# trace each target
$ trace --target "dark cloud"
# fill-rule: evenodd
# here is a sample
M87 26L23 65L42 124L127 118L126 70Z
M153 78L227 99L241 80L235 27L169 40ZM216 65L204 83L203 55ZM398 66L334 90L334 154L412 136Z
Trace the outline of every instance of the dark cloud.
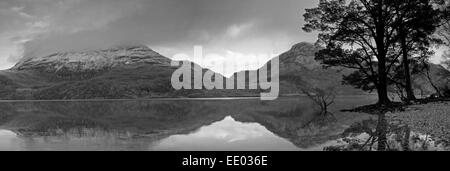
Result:
M20 36L22 40L30 40L25 45L25 56L42 55L59 51L105 48L119 44L142 43L161 50L169 56L175 53L187 51L195 45L202 45L211 50L229 50L243 53L280 52L289 48L292 44L302 41L315 41L315 35L305 33L301 31L303 8L316 6L317 0L179 0L42 0L38 1L32 0L7 0L1 3L10 9L16 7L17 12L22 12L23 17L29 16L20 27L27 27L19 30L27 30L28 36ZM5 26L0 25L0 30ZM2 20L5 16L0 16Z

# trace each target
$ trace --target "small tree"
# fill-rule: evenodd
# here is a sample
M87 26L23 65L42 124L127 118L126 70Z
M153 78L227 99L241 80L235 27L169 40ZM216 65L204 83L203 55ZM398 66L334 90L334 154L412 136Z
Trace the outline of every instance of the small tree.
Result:
M314 103L320 107L320 116L328 117L329 116L334 116L333 114L329 112L329 106L330 106L335 103L336 95L335 87L328 87L323 89L321 88L301 88L301 91L311 99Z
M319 107L319 111L315 117L320 120L327 119L331 117L334 121L336 119L334 115L329 111L330 106L334 104L337 94L336 88L339 83L335 81L326 79L316 80L315 81L309 80L309 81L302 77L295 75L284 75L282 79L285 80L289 80L290 82L295 83L296 87L299 91L307 96L313 103ZM321 75L317 75L317 78L327 78Z
M426 72L424 72L427 79L430 84L435 90L438 97L442 97L441 89L437 86L433 78L432 77L431 70L431 66L427 63L423 65L425 66L425 71Z

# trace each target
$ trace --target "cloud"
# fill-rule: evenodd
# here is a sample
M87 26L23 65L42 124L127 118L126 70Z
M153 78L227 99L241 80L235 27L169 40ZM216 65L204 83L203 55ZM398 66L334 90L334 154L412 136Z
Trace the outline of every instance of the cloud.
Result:
M241 24L239 25L235 24L229 27L226 32L227 35L233 38L235 38L239 36L252 28L255 25L252 23L247 23L245 24Z
M11 65L22 56L28 57L44 55L60 51L72 51L90 49L106 48L111 46L130 43L147 45L169 57L177 53L191 53L194 45L202 45L206 52L218 53L225 56L228 51L244 54L279 53L289 49L291 45L301 41L314 41L317 37L313 34L303 33L300 29L302 22L301 9L314 6L315 0L285 0L279 1L265 0L141 0L1 0L0 4L0 20L8 22L0 22L0 45L6 50L1 54L0 61L7 62Z
M15 12L20 16L24 18L29 19L33 18L35 17L31 15L26 13L27 12L22 11L24 10L24 7L17 7L13 6L15 7L11 7L11 9L14 13Z
M52 51L57 51L68 50L68 46L77 47L77 43L69 44L71 37L85 31L102 29L110 23L137 11L140 9L138 4L142 0L129 0L125 1L119 0L44 0L37 1L33 0L5 0L0 2L0 36L0 47L2 51L0 54L0 68L4 69L11 66L24 56L43 55ZM95 36L88 40L83 40L86 42L95 42ZM67 45L65 47L59 44L59 43ZM68 40L63 40L63 38L68 38Z

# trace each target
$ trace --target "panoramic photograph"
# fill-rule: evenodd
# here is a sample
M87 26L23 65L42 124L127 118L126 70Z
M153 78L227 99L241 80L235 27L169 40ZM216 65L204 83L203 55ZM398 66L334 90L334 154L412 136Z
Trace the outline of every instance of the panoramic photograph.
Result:
M450 151L450 0L196 0L0 0L0 151L82 151L227 152L333 151ZM215 158L201 159L188 155L178 162L183 166L236 164L236 158ZM246 163L239 161L241 165L270 165L272 158L265 156L247 156Z

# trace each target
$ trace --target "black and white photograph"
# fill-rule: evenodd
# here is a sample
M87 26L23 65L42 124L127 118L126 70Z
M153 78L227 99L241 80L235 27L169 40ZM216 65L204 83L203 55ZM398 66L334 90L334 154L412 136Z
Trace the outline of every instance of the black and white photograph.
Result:
M450 0L0 0L0 151L136 151L159 152L267 152L335 151L450 151ZM177 162L181 166L236 164L237 158L197 158L192 154ZM238 161L242 165L270 165L274 156L246 156L246 162Z

